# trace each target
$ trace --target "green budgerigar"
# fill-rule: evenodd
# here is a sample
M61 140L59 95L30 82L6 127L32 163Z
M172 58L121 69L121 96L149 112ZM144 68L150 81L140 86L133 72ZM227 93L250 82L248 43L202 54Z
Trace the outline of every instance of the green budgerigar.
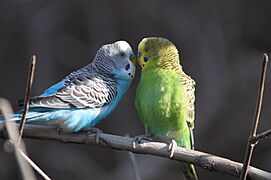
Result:
M195 81L183 71L180 60L178 51L174 44L167 39L159 37L148 37L150 38L145 38L138 44L138 62L142 69L140 81L136 93L136 108L140 118L144 125L146 136L154 138L164 142L170 142L169 146L170 156L173 156L174 152L174 148L176 145L186 148L193 149L193 134L195 111L194 107L195 95ZM186 179L193 180L197 180L197 176L193 164L179 163L179 166L186 177Z

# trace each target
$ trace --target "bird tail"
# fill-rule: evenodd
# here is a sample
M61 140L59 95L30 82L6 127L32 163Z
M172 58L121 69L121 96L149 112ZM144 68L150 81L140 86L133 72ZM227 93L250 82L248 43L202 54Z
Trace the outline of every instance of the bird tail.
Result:
M185 163L178 163L178 165L180 169L186 178L188 180L198 180L198 179L194 165Z
M28 113L27 111L26 117L26 121L31 121L33 118L33 120L37 118L45 115L46 114L48 113L42 112L29 111ZM22 111L23 110L19 111L11 115L10 119L7 120L16 121L20 121L22 117ZM0 114L0 122L5 120L4 116Z
M8 117L11 118L7 120L10 120L15 121L19 120L19 118L20 114L15 114L17 113L13 114L10 116ZM5 120L5 117L4 116L0 114L0 122Z
M19 121L19 114L13 114L7 118L10 118L7 120L18 121ZM1 127L5 126L5 120L6 120L4 116L0 114L0 127L3 128Z

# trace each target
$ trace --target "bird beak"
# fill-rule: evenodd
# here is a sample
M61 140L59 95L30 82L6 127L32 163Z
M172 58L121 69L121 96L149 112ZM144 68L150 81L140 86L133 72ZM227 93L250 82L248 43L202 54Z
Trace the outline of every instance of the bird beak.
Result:
M134 54L132 53L129 57L131 62L134 64L136 64L136 58Z

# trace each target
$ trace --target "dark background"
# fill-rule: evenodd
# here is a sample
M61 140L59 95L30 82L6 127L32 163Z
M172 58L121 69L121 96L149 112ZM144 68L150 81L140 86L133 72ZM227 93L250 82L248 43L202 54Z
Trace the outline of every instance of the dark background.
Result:
M228 158L239 162L243 160L244 153L251 122L253 118L262 61L262 53L270 51L271 41L271 16L270 11L271 1L235 0L224 1L220 0L193 1L153 0L143 1L111 0L19 0L0 0L0 96L4 97L11 101L15 110L19 110L14 102L24 96L25 87L30 57L33 53L37 54L38 59L34 84L32 95L38 95L46 88L60 80L71 72L89 63L93 58L97 50L101 45L122 39L128 41L136 51L137 45L144 36L161 36L170 39L180 50L182 64L186 72L192 76L197 83L196 90L196 114L195 133L196 149ZM92 179L103 180L116 179L120 180L135 179L128 153L93 146L66 144L50 141L26 140L27 149L31 158L53 179L75 179L79 180ZM135 91L140 75L139 67L134 82L114 113L97 126L105 132L120 135L128 134L135 136L143 133L143 127L138 118L134 105ZM161 158L144 155L136 155L142 180L182 179L176 165L173 161ZM13 154L9 154L0 147L0 179L22 179ZM266 140L256 146L252 161L252 165L267 171L271 171L271 140ZM258 132L271 128L271 77L269 68L265 95L264 104ZM208 171L198 168L199 179L237 179L230 176ZM5 140L0 140L1 147Z

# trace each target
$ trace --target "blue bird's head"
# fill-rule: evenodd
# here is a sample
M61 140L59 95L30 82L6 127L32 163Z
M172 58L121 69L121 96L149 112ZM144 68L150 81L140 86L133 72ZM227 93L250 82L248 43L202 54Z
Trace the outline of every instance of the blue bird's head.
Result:
M120 79L133 79L135 75L135 64L136 58L134 54L130 45L125 41L117 41L117 42L110 44L103 45L98 51L95 58L93 62L94 63L99 67L105 71L110 74L114 77Z

